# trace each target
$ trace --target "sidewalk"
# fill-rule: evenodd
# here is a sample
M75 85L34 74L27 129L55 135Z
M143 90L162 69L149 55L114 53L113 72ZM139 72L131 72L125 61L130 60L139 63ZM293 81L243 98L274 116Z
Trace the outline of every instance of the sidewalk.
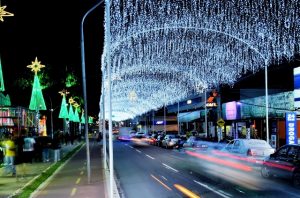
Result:
M31 164L25 164L27 165L22 164L16 165L17 174L15 177L8 175L9 176L3 175L3 173L4 167L0 168L0 198L4 198L9 197L15 194L21 190L22 188L30 183L44 171L48 168L53 164L53 152L50 152L50 162L42 163L44 162L34 162ZM79 145L80 144L74 144L72 145L63 145L61 149L61 158L63 158L67 153L71 151ZM24 175L19 173L25 173Z
M98 143L92 139L90 139L90 148L91 170L91 182L89 185L86 178L81 178L86 182L81 182L85 185L77 185L78 191L77 196L73 196L74 198L79 197L102 198L109 198L109 192L110 180L109 169L105 168L105 164L109 165L108 164L108 157L105 163L103 156L103 152L102 141ZM18 174L22 169L22 164L17 166L17 177L7 176L1 176L4 168L0 168L0 198L4 198L11 197L17 194L26 186L30 184L44 171L51 167L53 163L53 155L52 153L50 162L45 163L41 162L36 162L27 165L27 173L23 178ZM31 194L31 197L38 197L39 192L50 183L54 176L59 173L68 162L68 160L64 163L45 181ZM63 146L61 150L61 159L68 153L77 147L80 144L75 144L73 145ZM120 198L118 182L114 176L113 183L113 194L112 198ZM87 152L84 145L79 151L74 154L77 155L81 150ZM78 192L85 192L83 194Z

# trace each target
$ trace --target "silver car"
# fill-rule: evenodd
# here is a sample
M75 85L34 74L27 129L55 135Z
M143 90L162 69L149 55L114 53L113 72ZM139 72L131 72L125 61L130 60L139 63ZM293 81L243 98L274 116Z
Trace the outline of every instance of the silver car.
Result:
M275 152L275 149L270 146L265 140L255 139L234 139L229 142L222 150L222 151L231 153L233 156L228 155L228 157L233 157L231 158L239 159L258 164L262 164L263 160L271 154Z
M178 142L180 137L177 135L171 134L167 134L169 135L166 135L162 141L162 147L168 148L172 148L177 145Z

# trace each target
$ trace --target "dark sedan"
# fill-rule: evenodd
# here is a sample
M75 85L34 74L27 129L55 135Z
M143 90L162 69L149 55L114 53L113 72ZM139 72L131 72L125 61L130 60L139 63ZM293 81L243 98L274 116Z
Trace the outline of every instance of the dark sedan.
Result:
M262 166L261 173L263 177L274 177L285 178L291 180L295 186L299 187L300 185L300 145L285 145L281 147L277 150L277 151L264 160Z

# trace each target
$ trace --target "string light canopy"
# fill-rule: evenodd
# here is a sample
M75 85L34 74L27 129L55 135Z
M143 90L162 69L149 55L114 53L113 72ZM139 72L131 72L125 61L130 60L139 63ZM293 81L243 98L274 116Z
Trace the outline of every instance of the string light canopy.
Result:
M110 22L110 35L105 35L105 40L102 69L104 80L103 87L108 83L107 66L107 58L110 58L111 70L112 116L114 120L124 120L161 107L165 104L172 104L181 100L192 94L199 93L208 88L214 88L220 84L227 84L232 85L244 74L248 72L255 72L266 66L273 64L279 64L283 60L289 60L300 51L300 1L272 0L263 1L259 0L234 0L230 1L208 0L199 1L195 0L178 1L172 0L111 0L110 11L111 18L105 20L106 26ZM104 101L108 101L107 88ZM132 101L132 93L136 93L136 98ZM111 41L110 46L107 41Z

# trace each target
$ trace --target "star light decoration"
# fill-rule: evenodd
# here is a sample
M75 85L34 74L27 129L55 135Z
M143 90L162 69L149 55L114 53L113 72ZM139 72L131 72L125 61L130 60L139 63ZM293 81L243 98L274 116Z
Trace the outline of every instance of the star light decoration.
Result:
M8 6L1 6L1 2L0 5L0 21L4 22L2 21L4 21L3 17L15 16L13 15L15 14L5 11L5 8Z
M115 120L123 120L131 118L157 108L180 101L193 94L201 93L205 88L213 88L220 84L226 84L233 85L237 79L247 72L255 72L266 66L273 64L278 64L284 59L292 59L295 54L299 53L300 43L300 0L287 1L283 0L234 0L230 1L210 0L199 1L195 0L176 1L172 0L111 0L110 11L110 19L105 18L106 28L110 27L111 35L105 35L102 70L104 74L104 84L108 83L107 67L108 49L110 55L112 103L112 114ZM138 98L133 102L128 95L134 89ZM108 101L108 94L106 89L104 101ZM109 19L110 26L106 25ZM111 41L109 46L107 41Z
M31 72L32 70L35 74L36 75L38 74L36 73L42 69L40 68L44 68L45 66L46 65L42 65L40 60L39 62L36 56L35 61L32 61L31 65L29 65L26 67L31 69Z

